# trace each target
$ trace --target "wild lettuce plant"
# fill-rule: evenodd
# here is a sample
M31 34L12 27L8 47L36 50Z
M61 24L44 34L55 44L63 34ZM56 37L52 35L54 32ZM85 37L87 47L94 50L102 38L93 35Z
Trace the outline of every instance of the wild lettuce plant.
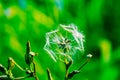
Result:
M25 58L26 64L29 66L25 68L23 68L16 63L12 57L9 57L8 60L8 67L7 68L5 67L1 64L0 65L0 72L4 73L2 74L4 75L0 76L0 80L20 80L25 79L30 77L34 77L36 79L34 80L38 80L38 78L36 74L36 69L34 60L34 56L37 54L31 51L30 42L28 41L26 45L26 51ZM12 72L12 68L13 69L15 65L22 71L26 72L26 75L25 76L15 77L14 76Z
M53 61L57 62L60 61L64 63L66 68L65 80L71 79L75 74L80 73L81 69L89 62L92 56L93 55L89 54L86 56L87 58L85 62L76 70L71 71L73 72L68 72L68 71L70 67L74 61L74 57L76 57L73 55L79 54L83 54L84 52L84 35L80 32L78 31L77 26L76 26L72 24L68 25L68 26L60 24L58 28L58 29L55 30L50 32L46 33L46 43L44 47L44 48L53 60ZM0 65L0 71L3 75L0 76L0 80L18 80L25 79L31 77L32 77L36 80L39 80L37 75L36 72L37 71L36 68L36 63L34 61L34 56L38 55L36 54L38 53L32 52L29 40L26 45L26 48L25 61L28 66L26 68L22 68L21 66L17 64L15 60L11 57L8 58L8 64L7 68L1 64ZM26 75L25 76L21 76L16 78L17 77L14 77L12 70L13 70L15 65L22 71L26 73ZM50 80L54 80L51 74L51 70L49 68L45 69L47 70L48 78Z
M56 62L59 60L65 63L66 67L66 75L65 80L67 80L71 78L76 74L79 73L83 66L85 66L89 61L92 56L93 55L89 54L87 55L87 59L83 65L77 70L72 71L74 72L68 73L68 70L71 64L72 64L74 60L73 56L74 58L74 55L82 53L83 55L84 51L84 44L83 46L84 40L84 35L80 32L78 31L77 26L76 26L72 24L68 25L68 26L60 24L58 28L58 29L55 30L50 32L46 33L46 43L44 47L44 49L48 52L52 59Z

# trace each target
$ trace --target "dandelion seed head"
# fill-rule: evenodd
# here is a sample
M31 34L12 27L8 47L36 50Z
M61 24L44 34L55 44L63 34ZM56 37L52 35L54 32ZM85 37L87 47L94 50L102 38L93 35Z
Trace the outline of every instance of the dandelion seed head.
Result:
M44 47L45 50L50 54L51 58L56 61L58 59L59 59L60 56L68 55L72 57L77 51L83 52L84 50L84 44L83 46L84 41L84 37L82 33L78 31L77 26L73 25L73 24L65 26L67 25L64 25L60 24L58 28L58 29L55 30L50 32L46 33L46 43Z

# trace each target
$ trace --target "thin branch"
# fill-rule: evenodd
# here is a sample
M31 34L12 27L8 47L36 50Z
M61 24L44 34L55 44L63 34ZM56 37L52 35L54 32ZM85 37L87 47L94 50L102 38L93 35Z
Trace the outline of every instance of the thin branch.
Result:
M14 80L18 80L25 79L30 77L32 76L23 76L25 77L20 77L14 78Z
M0 78L0 80L3 80L8 79L7 75L1 75Z
M34 62L33 61L34 69L34 76L36 80L38 80L38 77L36 75L36 67Z
M87 57L87 60L81 65L83 66L79 66L81 67L77 70L74 70L74 71L68 74L68 79L71 79L75 74L80 73L81 69L89 62L92 57L92 56L93 55L89 54L85 57Z
M50 69L48 67L47 70L48 80L53 80L51 74Z

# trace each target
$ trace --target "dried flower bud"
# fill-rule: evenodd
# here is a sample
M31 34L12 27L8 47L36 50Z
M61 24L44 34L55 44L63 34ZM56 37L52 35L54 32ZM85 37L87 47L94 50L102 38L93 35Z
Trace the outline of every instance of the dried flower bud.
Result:
M14 68L15 64L14 60L10 57L8 59L8 70L12 70Z
M88 54L87 57L88 58L92 58L92 54Z

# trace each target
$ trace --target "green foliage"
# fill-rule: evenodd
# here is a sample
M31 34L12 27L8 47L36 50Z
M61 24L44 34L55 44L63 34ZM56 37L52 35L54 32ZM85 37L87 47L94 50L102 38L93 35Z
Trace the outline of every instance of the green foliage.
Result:
M90 53L94 56L93 57L90 63L82 69L81 73L74 76L71 80L84 80L88 79L93 80L118 80L120 79L119 70L120 64L119 66L120 59L119 61L120 55L120 37L119 39L120 31L120 22L119 24L120 18L119 19L120 14L119 5L120 5L120 1L112 0L108 1L102 0L52 0L16 0L18 1L12 0L0 0L0 63L6 67L7 69L8 61L8 57L12 57L20 66L24 68L28 66L25 62L24 57L26 50L25 44L29 39L33 50L39 54L34 60L36 64L38 78L41 80L48 80L48 77L46 69L49 67L51 72L52 77L56 80L63 80L65 76L65 66L62 62L56 63L52 60L50 56L43 49L44 45L46 41L45 36L46 32L48 32L54 29L56 29L58 24L69 24L73 23L77 25L79 30L82 31L85 35L85 53L86 54L77 56L77 60L72 67L71 65L69 71L69 72L73 72L72 71L77 69L83 64L85 57L85 55ZM12 69L13 75L16 77L23 76L26 74L20 70L15 66L13 70ZM29 78L28 80L33 80L33 78ZM7 71L4 69L3 73ZM2 74L1 72L0 75Z

